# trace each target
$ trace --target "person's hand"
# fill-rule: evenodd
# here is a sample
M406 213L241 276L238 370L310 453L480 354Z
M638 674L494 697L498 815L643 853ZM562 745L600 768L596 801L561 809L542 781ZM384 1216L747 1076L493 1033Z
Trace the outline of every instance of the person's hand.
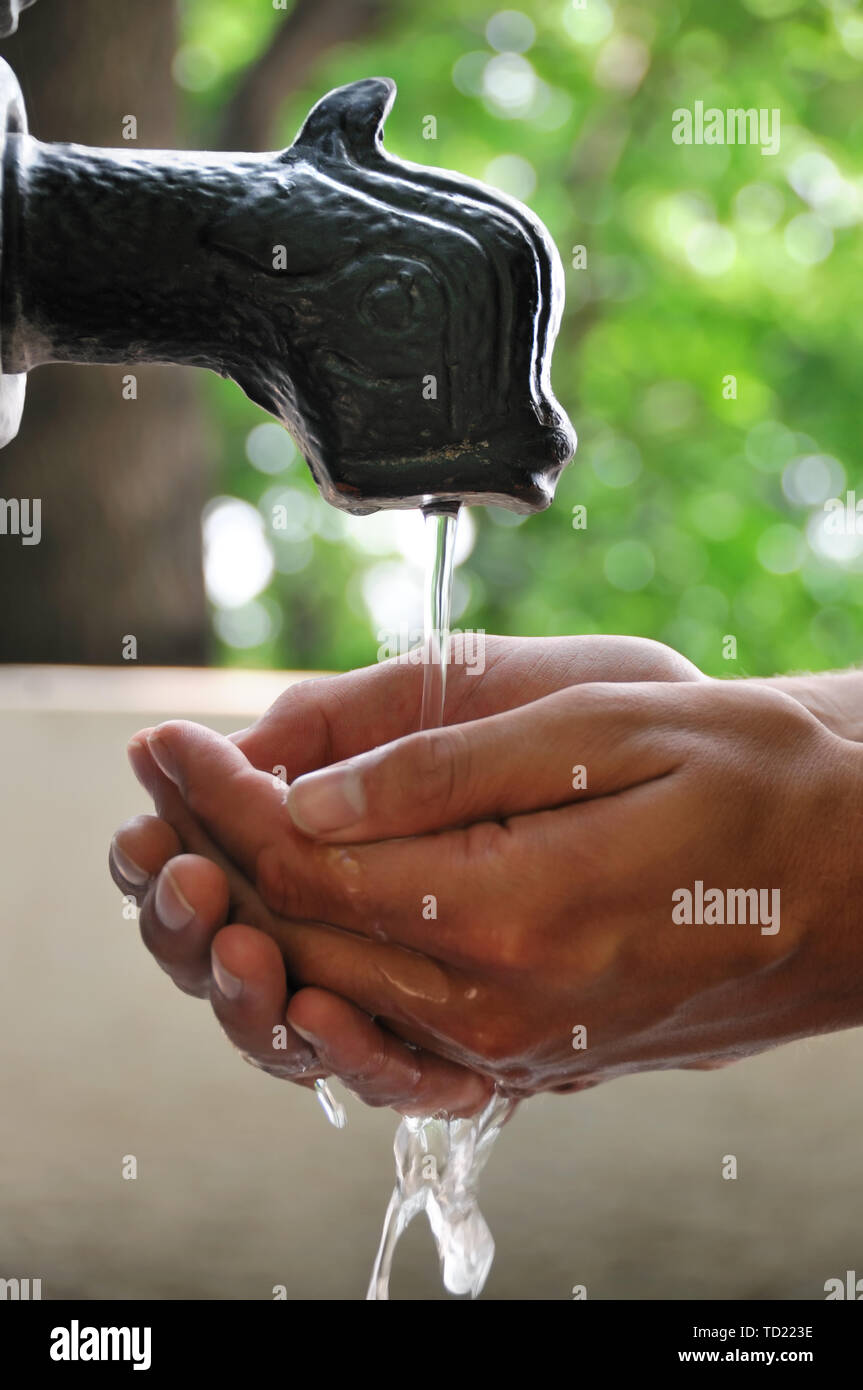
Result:
M856 851L863 797L863 749L832 734L790 696L743 683L693 682L577 685L469 723L414 735L292 783L287 803L294 829L271 777L251 767L235 745L196 725L162 725L151 745L195 815L255 885L271 912L293 979L349 998L398 1036L524 1094L543 1089L576 1089L626 1072L680 1066L715 1066L794 1038L863 1022L856 907ZM699 886L729 908L758 910L758 921L728 925L679 921L687 892L698 906Z
M312 1008L318 1051L290 1028L284 1050L273 1050L273 1030L284 1021L287 986L282 958L267 931L270 916L250 885L219 851L148 755L145 730L129 747L135 770L167 817L140 816L119 829L111 846L111 872L119 887L141 904L141 931L147 946L183 991L211 999L226 1033L250 1062L276 1075L310 1084L317 1075L336 1072L368 1102L407 1108L417 1105L463 1113L482 1104L490 1088L487 1079L471 1079L435 1058L403 1053L385 1031L340 999L308 992L292 1001L294 1016ZM310 681L291 687L253 728L233 738L259 769L286 768L289 778L397 737L416 727L422 680L420 665L394 662L342 677ZM484 672L457 665L450 673L446 718L470 721L583 680L701 680L698 670L669 648L641 639L588 637L567 639L486 639Z
M111 872L120 888L137 896L141 937L161 966L186 993L209 998L224 1032L246 1061L273 1076L311 1087L316 1079L334 1073L369 1106L392 1106L407 1114L445 1110L454 1115L467 1115L482 1107L491 1092L491 1083L448 1061L393 1038L347 1000L321 990L305 989L291 995L285 966L293 957L288 945L308 932L307 924L283 922L270 912L246 877L231 863L186 807L172 782L163 775L143 744L133 741L129 755L143 785L150 791L162 817L142 816L127 824L111 844ZM122 845L131 844L138 861L131 864Z

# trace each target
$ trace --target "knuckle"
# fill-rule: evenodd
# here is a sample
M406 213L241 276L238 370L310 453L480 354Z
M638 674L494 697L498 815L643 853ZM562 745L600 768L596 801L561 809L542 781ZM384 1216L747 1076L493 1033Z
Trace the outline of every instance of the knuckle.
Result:
M284 690L259 720L245 734L241 744L247 752L251 750L253 763L268 750L274 738L279 739L281 730L288 725L299 725L303 728L307 747L316 750L312 767L325 766L334 761L334 731L338 724L346 697L341 685L342 677L318 677L302 679Z
M656 681L690 681L703 679L703 674L685 657L669 645L653 639L641 639L648 661L649 679Z
M823 737L824 727L806 707L792 697L782 693L782 698L776 709L778 727L790 742L795 743L813 735L819 740Z
M532 971L539 963L535 947L536 936L521 920L505 919L491 926L484 924L479 945L482 953L482 965L488 969L518 975Z
M332 695L332 678L310 678L292 685L278 698L264 719L280 729L295 722L302 722L312 746L321 749L322 759L330 760L332 729L328 713L328 700Z
M602 930L591 930L583 932L570 946L569 965L571 976L581 990L591 989L606 977L617 961L621 950L621 944L617 933L612 928Z
M486 917L479 926L460 931L447 941L447 949L460 967L475 976L487 976L497 979L530 975L548 962L543 958L536 934L525 924L508 920L491 924Z
M502 939L500 950L501 968L507 973L523 976L532 974L543 965L543 958L538 948L538 934L530 927L520 923L509 930Z
M464 731L455 726L446 729L432 731L420 737L417 744L414 771L415 785L410 789L417 805L445 814L457 812L464 804L470 781L470 747Z

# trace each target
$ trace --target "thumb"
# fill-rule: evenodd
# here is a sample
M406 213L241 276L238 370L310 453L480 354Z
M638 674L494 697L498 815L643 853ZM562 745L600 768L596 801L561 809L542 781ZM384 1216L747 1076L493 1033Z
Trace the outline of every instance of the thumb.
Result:
M491 717L411 735L374 751L296 779L288 792L287 807L295 826L308 836L335 842L375 840L408 836L557 806L626 789L670 771L679 759L670 730L662 719L663 691L675 691L675 686L614 683L573 687Z

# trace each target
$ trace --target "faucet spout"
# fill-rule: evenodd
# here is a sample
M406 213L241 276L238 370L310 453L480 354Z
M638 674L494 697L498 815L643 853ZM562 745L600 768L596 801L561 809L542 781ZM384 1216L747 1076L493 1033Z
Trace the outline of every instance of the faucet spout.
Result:
M203 367L230 378L293 433L326 500L353 513L457 500L495 502L523 512L547 506L575 444L574 433L550 386L550 358L563 300L563 273L556 250L542 224L521 204L458 174L403 162L384 152L381 132L396 91L387 78L371 78L337 89L318 101L289 149L265 154L180 153L42 143L28 135L23 121L9 123L3 141L2 268L0 272L0 364L6 383L47 362L135 364L161 361Z

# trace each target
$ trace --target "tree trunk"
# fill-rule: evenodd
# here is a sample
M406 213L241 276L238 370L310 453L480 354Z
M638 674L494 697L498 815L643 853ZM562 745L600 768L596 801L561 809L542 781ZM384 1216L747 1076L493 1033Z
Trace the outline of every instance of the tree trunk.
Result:
M23 424L18 438L0 453L0 497L41 500L42 536L39 545L25 545L13 534L0 535L0 661L114 664L123 660L125 638L136 637L138 661L150 664L201 664L206 658L208 628L201 573L200 519L212 457L193 370L164 367L136 367L137 399L123 399L123 368L46 366L30 374ZM124 116L137 117L139 148L178 147L177 96L170 69L177 42L175 0L41 0L22 14L18 35L3 44L2 55L14 68L23 89L31 132L40 139L122 147Z

